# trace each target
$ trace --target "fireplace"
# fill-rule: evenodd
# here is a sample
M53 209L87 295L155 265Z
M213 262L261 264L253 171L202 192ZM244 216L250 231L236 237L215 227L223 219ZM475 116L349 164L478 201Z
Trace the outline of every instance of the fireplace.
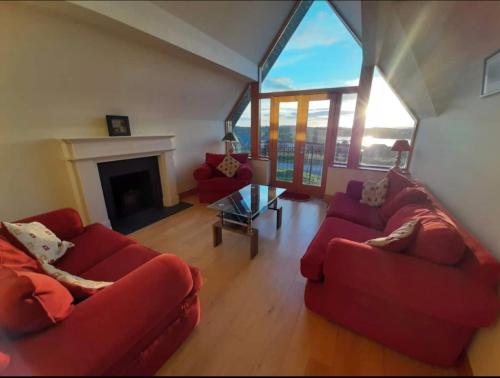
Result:
M162 189L157 156L105 162L97 164L109 220L113 229L126 234L165 217Z

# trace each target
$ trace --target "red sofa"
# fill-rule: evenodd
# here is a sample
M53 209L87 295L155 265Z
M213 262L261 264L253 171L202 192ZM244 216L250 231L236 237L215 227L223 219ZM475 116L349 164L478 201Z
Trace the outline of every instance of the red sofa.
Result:
M189 266L179 258L170 254L160 254L130 239L99 224L94 224L84 227L78 213L71 209L62 209L20 221L24 222L39 221L52 230L59 237L76 244L55 264L60 268L88 279L110 281L116 281L113 285L76 304L72 313L64 320L40 332L2 341L0 351L8 354L12 361L2 374L9 375L153 375L182 343L198 323L200 316L200 306L197 293L201 286L201 278L197 269ZM0 237L8 241L6 230L0 230Z
M333 196L324 221L300 262L302 275L308 279L305 290L305 304L311 310L337 323L401 352L431 364L450 366L456 363L477 329L491 325L498 316L499 304L496 292L500 274L500 263L452 219L430 193L421 184L395 172L389 172L389 197L381 208L370 207L359 203L362 187L360 181L350 181L346 193L338 193ZM389 234L402 224L416 217L421 219L420 228L411 246L401 253L390 252L364 244L366 240ZM400 209L389 202L403 190L410 187L418 188L426 194L411 201L400 201Z
M239 161L241 165L235 175L236 176L230 178L226 176L216 168L222 161L226 155L220 154L206 153L205 163L194 171L193 175L197 183L197 189L200 202L205 203L213 202L230 194L235 191L240 189L249 184L253 174L248 158L248 154L244 153L236 154L231 154L232 157Z

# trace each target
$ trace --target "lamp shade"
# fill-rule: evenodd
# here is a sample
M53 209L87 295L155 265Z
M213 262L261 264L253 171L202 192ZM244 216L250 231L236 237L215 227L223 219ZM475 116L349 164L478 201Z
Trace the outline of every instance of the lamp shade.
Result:
M396 140L394 144L391 149L391 151L395 151L400 152L410 151L410 146L408 141L406 140Z
M227 132L223 138L222 141L233 142L239 142L239 141L235 135L231 132Z

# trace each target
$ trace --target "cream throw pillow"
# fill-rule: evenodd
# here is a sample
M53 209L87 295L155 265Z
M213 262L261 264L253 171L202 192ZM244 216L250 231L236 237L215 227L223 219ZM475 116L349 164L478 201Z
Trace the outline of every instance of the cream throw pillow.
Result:
M229 155L226 155L222 161L217 167L218 170L228 177L233 177L236 173L241 164L240 164L238 160L235 159Z
M362 197L361 198L360 203L370 205L368 206L377 207L383 205L388 191L389 183L388 179L385 178L378 182L368 181L363 183Z
M69 248L74 247L73 243L59 239L55 234L42 224L38 222L24 223L13 223L3 222L9 233L14 237L34 256L41 262L53 263L63 256Z
M113 282L109 282L88 280L71 274L65 271L59 269L55 267L50 264L40 261L41 265L43 269L46 273L59 281L59 282L64 283L71 285L77 286L88 289L100 289L109 286L113 284Z
M416 232L419 219L415 219L407 222L402 225L397 229L393 231L390 235L383 237L373 239L366 241L366 244L376 247L395 252L400 252L408 248L412 242Z

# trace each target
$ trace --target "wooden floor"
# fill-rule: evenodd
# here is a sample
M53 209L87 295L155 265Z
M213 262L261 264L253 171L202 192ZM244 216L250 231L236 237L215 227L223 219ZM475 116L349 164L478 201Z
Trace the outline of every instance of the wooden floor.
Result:
M283 223L280 232L275 229L275 211L267 211L255 221L260 233L260 252L252 261L249 257L249 238L223 230L223 243L216 248L212 246L212 224L216 219L216 213L197 201L196 197L189 197L185 201L194 203L193 207L138 231L130 236L156 250L176 254L189 263L200 268L204 279L204 286L201 291L202 315L200 324L182 346L159 371L157 375L457 375L461 369L443 369L425 364L388 349L379 344L325 320L306 309L303 300L305 280L299 273L299 261L323 219L326 205L321 199L307 202L280 201L283 206Z

